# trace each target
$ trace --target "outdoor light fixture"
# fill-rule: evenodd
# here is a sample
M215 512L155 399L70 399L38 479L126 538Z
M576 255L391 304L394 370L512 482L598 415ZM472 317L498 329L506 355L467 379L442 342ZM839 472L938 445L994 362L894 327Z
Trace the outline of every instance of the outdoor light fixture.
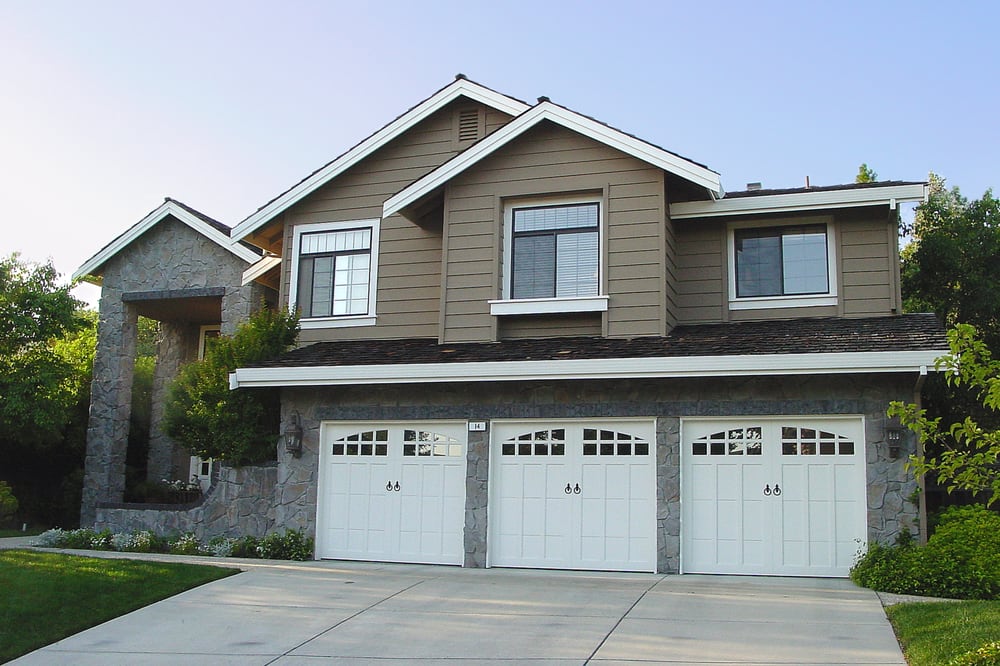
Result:
M283 435L285 446L285 450L296 458L301 456L302 452L302 442L303 430L300 424L300 420L298 412L294 410L289 414L288 422L283 431Z
M894 419L886 424L885 433L886 440L888 444L889 456L892 459L898 459L901 453L902 441L902 428L898 421Z

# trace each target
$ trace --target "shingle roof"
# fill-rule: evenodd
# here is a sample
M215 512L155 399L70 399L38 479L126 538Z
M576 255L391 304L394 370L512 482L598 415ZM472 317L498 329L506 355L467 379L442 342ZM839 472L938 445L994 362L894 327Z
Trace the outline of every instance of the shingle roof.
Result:
M316 343L287 353L278 358L251 367L305 367L577 359L596 359L867 352L922 351L948 348L944 329L933 314L911 314L898 316L861 319L824 318L678 326L668 336L631 338L573 337L506 341L490 343L439 344L436 339L366 340Z

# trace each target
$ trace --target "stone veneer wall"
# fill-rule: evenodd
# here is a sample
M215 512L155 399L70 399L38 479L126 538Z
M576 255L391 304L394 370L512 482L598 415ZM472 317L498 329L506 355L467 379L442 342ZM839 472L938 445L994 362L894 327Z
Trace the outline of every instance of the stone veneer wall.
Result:
M109 529L113 532L129 532L147 529L162 534L193 532L202 541L219 535L235 537L247 535L260 536L275 530L275 494L278 478L278 466L274 464L241 468L221 467L217 478L200 503L175 507L167 505L145 506L141 504L101 503L96 507L95 529Z
M302 456L296 459L279 448L276 466L228 471L201 507L180 511L166 511L100 508L100 525L119 529L152 528L194 532L203 539L218 535L260 534L262 530L302 529L315 534L320 423L325 420L480 420L549 418L656 417L658 571L677 572L680 565L680 421L683 416L864 415L868 469L868 529L870 542L891 543L903 528L919 533L918 508L912 501L917 482L904 470L905 455L890 461L884 436L885 412L890 399L912 400L913 376L837 376L780 378L772 377L678 380L544 382L299 388L283 390L283 423L292 409L299 411L304 431ZM482 567L486 564L489 433L469 433L467 465L465 528L465 566ZM259 482L236 481L238 475L265 475ZM913 452L913 440L907 440L907 451Z
M220 290L222 333L231 333L266 296L273 300L273 291L257 284L241 286L246 262L174 218L165 218L107 261L102 268L103 278L86 455L80 525L94 525L98 504L121 502L124 490L125 462L131 405L131 389L135 354L137 305L122 299L135 292L175 292L216 288ZM172 443L166 440L154 425L154 476L160 476L169 463ZM164 362L174 368L182 346L170 346ZM157 375L162 389L169 378L161 372Z

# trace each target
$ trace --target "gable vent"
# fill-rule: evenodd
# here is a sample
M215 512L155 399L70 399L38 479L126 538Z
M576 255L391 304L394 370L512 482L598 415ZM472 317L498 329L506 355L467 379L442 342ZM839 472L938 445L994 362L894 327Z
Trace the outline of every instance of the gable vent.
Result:
M458 138L459 142L474 141L479 139L479 109L466 109L459 112L458 125Z

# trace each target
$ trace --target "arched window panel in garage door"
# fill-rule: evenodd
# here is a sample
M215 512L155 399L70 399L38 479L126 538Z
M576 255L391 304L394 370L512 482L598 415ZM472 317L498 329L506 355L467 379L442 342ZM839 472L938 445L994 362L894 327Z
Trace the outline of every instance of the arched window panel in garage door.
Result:
M717 432L694 440L691 444L691 454L698 456L709 455L713 456L734 455L762 455L762 430L760 426L746 426Z
M501 456L563 456L565 452L565 442L566 438L565 429L561 428L554 428L522 433L504 440L501 445Z
M378 430L368 430L354 433L334 440L331 449L332 456L377 456L382 457L388 455L388 430L382 429Z
M426 431L406 429L404 433L403 455L409 457L413 456L430 457L462 457L464 453L462 443L457 439L441 433Z
M649 441L643 437L625 432L594 428L584 428L582 437L583 455L588 456L598 455L603 456L645 456L649 454L650 448Z

